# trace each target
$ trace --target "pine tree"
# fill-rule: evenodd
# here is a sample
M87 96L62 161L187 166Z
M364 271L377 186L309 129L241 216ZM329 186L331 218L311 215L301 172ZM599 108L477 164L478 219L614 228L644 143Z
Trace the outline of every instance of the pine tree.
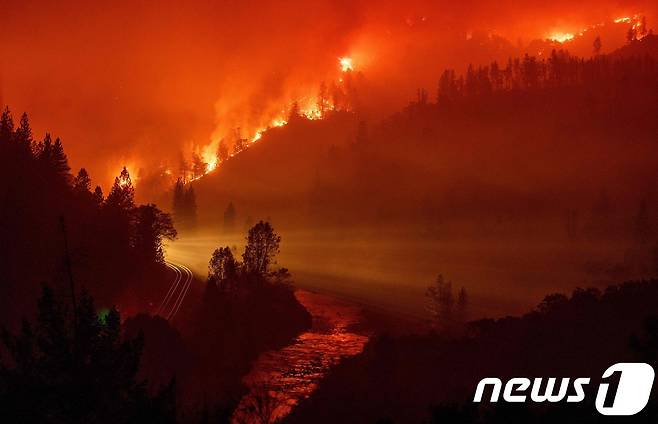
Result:
M43 141L39 142L37 148L37 158L42 167L47 168L50 166L51 162L53 147L52 140L50 134L46 133Z
M200 155L193 153L192 158L192 178L195 179L199 178L204 175L207 169L207 163L203 161Z
M96 186L93 193L93 199L95 204L100 207L103 204L104 200L104 196L102 190L100 186Z
M45 287L39 300L37 320L33 325L25 320L21 331L16 336L6 331L1 339L4 351L10 360L0 364L0 408L3 417L12 422L150 422L175 423L173 396L168 396L166 401L160 401L163 392L151 397L137 376L143 343L141 338L125 340L122 336L121 321L118 311L113 307L104 318L100 319L90 295L83 290L74 310L63 303L52 289Z
M61 177L66 179L70 178L68 160L63 148L60 138L57 138L52 148L52 152L50 157L52 168L56 174Z
M185 191L184 184L182 178L178 178L174 185L173 192L173 197L172 208L175 220L180 223L180 222L184 221L184 201Z
M602 47L600 36L597 36L594 41L593 44L593 51L594 55L599 55Z
M128 171L125 166L124 166L119 176L115 178L114 183L108 196L106 201L106 205L124 212L129 212L133 210L135 206L134 199L134 188Z
M322 81L319 90L317 105L319 113L321 118L325 117L328 106L328 92L326 84L324 81Z
M190 228L194 228L196 226L197 214L197 209L196 198L193 186L190 183L184 195L184 207L186 219L187 226Z
M453 314L454 304L454 299L452 289L452 283L444 279L443 275L439 275L433 285L426 290L426 296L429 302L428 309L432 317L433 323L440 331L450 331L454 324L454 318Z
M13 136L14 126L12 115L10 109L6 106L0 118L0 142L6 143L11 141Z
M293 122L301 118L301 116L299 104L296 100L292 105L289 113L288 120L289 123Z
M73 181L73 186L74 190L78 193L83 194L91 193L91 179L88 173L85 168L81 168L76 176Z
M22 148L28 151L32 148L33 141L32 136L32 132L27 114L23 113L18 127L15 132L16 138Z

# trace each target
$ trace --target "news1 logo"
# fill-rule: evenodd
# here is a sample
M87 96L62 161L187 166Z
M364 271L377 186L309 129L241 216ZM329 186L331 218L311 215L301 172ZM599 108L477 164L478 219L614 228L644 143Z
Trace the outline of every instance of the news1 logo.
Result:
M603 415L610 416L629 416L637 414L647 405L650 396L655 375L654 369L647 363L618 363L609 367L602 375L602 381L598 388L595 403L597 411ZM511 379L505 384L502 397L505 402L514 403L522 403L527 401L527 390L532 386L529 397L531 402L561 402L566 398L566 402L571 403L581 402L586 398L584 387L590 383L590 378L577 378L573 380L573 388L576 393L566 397L570 384L570 378L562 378L558 388L556 388L557 378L548 378L542 394L542 378L536 378L531 382L530 378L518 377ZM499 378L483 378L478 384L474 398L474 402L481 402L487 386L492 386L490 402L498 402L503 384Z

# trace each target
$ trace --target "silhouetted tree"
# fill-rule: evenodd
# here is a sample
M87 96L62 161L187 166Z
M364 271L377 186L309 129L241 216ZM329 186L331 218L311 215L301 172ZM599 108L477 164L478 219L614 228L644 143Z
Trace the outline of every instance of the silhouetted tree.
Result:
M115 180L106 201L106 205L109 207L120 211L129 212L133 210L135 206L134 199L135 192L130 175L126 167L124 166L119 176L114 178Z
M269 266L274 262L274 258L279 252L279 244L282 238L274 232L274 230L270 224L261 220L248 231L247 242L243 256L243 262L247 272L260 275L265 275L268 271Z
M600 37L598 34L593 43L593 51L594 55L599 55L601 50L602 45Z
M197 210L196 197L193 186L192 184L188 184L188 187L185 192L184 197L184 202L186 218L188 227L193 228L196 226L197 218Z
M221 289L230 290L237 276L240 264L235 259L231 250L228 246L224 247L220 247L214 251L209 264L209 270L208 281L216 283Z
M73 187L75 192L79 194L91 194L91 179L88 173L85 168L81 168L76 176L73 181Z
M138 207L136 211L136 226L134 244L135 250L139 256L149 263L164 263L163 239L173 240L177 237L177 232L174 227L170 215L161 211L154 204L146 204Z
M636 29L632 26L628 29L627 33L626 38L629 43L630 43L636 40L637 38L637 34Z
M193 153L192 158L192 179L196 179L204 175L207 169L207 164L197 153Z
M136 380L142 343L142 339L122 340L120 315L113 307L102 320L97 314L92 298L83 291L74 315L67 306L59 302L51 289L44 287L39 303L37 325L25 322L18 336L3 332L2 340L7 352L11 356L12 367L0 363L0 409L3 419L13 422L60 422L83 423L138 422L175 422L174 389L172 385L151 399L146 392L142 383Z
M290 123L295 122L295 121L300 119L301 118L301 114L299 104L296 100L292 105L289 112L288 119L287 121Z
M97 206L101 206L103 204L104 200L104 196L102 190L100 186L96 186L93 193L93 199L95 203Z
M0 139L6 142L11 141L13 137L14 125L12 115L9 107L5 107L0 118Z
M49 170L52 163L52 157L53 145L51 137L49 133L46 133L43 140L38 143L36 156L38 161L41 165L43 170Z
M34 142L32 136L32 132L27 114L23 113L18 127L15 132L15 136L16 140L20 146L21 152L24 156L31 154L32 148Z
M191 183L185 184L183 180L179 178L174 185L173 194L173 202L172 206L174 218L179 228L185 230L194 228L196 224L196 219L197 209L195 192Z
M246 139L241 138L237 138L234 145L233 152L236 155L244 151L248 148L248 140Z
M70 178L68 160L63 148L61 141L58 137L53 145L51 156L52 167L56 175L62 179L67 180Z
M326 117L326 113L329 106L328 96L328 92L326 84L323 80L320 85L318 96L317 105L318 110L320 113L320 117L322 118Z
M184 221L185 211L184 213L185 205L184 207L185 188L183 179L179 177L176 181L173 188L173 197L172 208L175 219L180 222Z
M433 326L442 332L451 333L458 329L456 325L461 325L466 321L468 302L468 297L465 288L460 288L456 301L453 292L452 282L444 279L443 275L439 275L432 286L428 287L425 294L428 300L428 310L431 314Z

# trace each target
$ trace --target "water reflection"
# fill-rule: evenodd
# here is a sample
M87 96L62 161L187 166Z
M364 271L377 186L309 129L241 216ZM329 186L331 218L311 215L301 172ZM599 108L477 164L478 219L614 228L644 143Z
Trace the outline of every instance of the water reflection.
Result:
M279 350L266 352L258 358L250 372L244 380L250 391L241 401L233 418L234 423L264 423L273 422L289 413L299 400L309 396L315 389L328 370L342 358L361 353L369 335L352 332L353 326L359 323L361 311L357 306L318 294L299 290L295 295L313 316L313 325L310 331L300 335L294 343Z

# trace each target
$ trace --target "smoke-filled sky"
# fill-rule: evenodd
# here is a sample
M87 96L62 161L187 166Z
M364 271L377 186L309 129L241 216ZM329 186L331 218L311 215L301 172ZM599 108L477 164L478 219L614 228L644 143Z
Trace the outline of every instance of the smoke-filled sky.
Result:
M218 139L237 126L253 130L289 106L290 100L314 96L321 81L339 78L338 57L351 56L355 66L378 91L383 113L403 105L419 85L432 90L442 69L448 66L461 70L469 61L480 62L493 59L504 52L466 42L476 33L495 34L510 40L510 46L527 45L531 39L544 38L555 32L571 32L619 17L643 13L652 26L658 5L646 0L524 1L499 0L446 2L421 0L243 1L194 2L135 1L129 2L61 2L3 1L0 7L0 103L9 104L16 116L25 111L30 115L36 137L41 138L46 130L63 139L72 167L86 166L95 180L106 188L123 163L136 170L162 163L177 167L177 158ZM624 40L607 40L602 36L605 51Z

